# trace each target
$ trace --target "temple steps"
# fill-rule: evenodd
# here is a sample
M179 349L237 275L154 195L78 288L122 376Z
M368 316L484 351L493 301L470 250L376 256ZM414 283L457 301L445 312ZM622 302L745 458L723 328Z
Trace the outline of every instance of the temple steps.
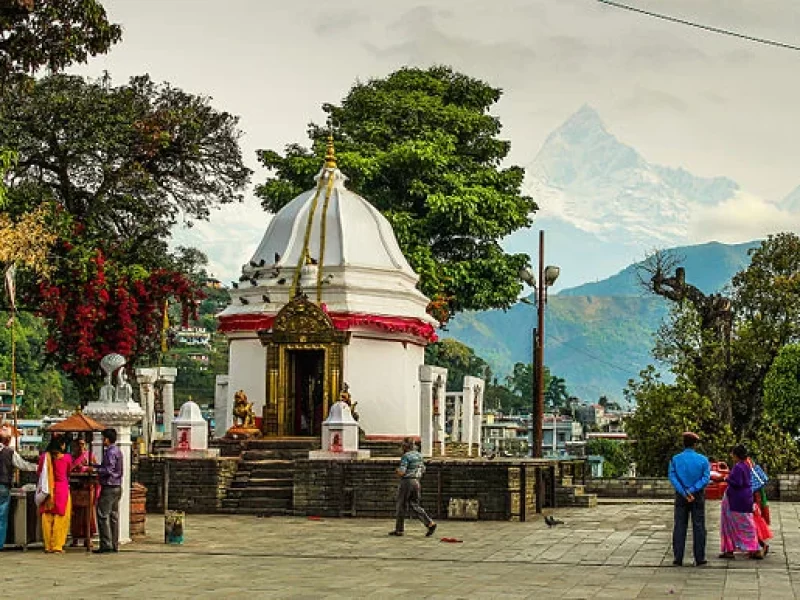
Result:
M293 493L295 460L307 458L309 450L319 449L319 439L290 438L288 439L268 439L247 441L241 452L241 458L234 479L226 490L226 494L222 502L222 512L230 514L239 514L265 516L293 515Z

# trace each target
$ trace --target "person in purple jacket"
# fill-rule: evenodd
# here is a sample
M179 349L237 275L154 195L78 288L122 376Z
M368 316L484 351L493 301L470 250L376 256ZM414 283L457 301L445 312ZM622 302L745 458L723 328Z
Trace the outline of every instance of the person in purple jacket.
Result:
M117 435L116 430L110 428L103 430L102 435L104 448L102 462L97 469L101 490L96 511L100 541L100 547L92 552L100 554L119 551L119 504L123 492L122 488L124 461L121 451L116 445Z
M738 445L733 448L731 454L734 464L727 478L727 488L721 504L721 515L720 528L721 550L720 558L733 559L736 551L747 552L750 559L763 559L763 554L759 545L753 511L752 473L747 461L748 453L743 445Z

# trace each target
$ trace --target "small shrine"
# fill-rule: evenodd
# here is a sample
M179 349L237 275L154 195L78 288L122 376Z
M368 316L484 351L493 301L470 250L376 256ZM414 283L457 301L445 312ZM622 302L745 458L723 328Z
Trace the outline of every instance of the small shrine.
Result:
M337 167L333 144L330 139L325 164L316 178L316 186L291 201L273 217L256 252L242 270L240 281L231 292L231 303L219 316L220 331L229 338L229 375L218 377L216 436L221 437L231 430L234 405L245 395L253 415L253 427L267 437L320 437L332 406L340 399L346 380L359 400L359 423L367 439L394 440L420 435L420 399L419 368L424 362L424 347L436 339L436 321L425 312L429 301L416 287L419 278L405 259L388 220L365 199L345 188L346 177ZM250 426L249 421L237 424L242 427Z
M182 451L204 451L208 449L208 422L204 419L200 407L194 402L190 400L182 405L178 417L173 420L172 425L172 449Z

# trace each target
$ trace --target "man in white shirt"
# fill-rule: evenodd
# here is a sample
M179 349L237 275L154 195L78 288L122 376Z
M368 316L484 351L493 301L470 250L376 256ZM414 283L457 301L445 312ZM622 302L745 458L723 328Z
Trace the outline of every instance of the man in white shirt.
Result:
M5 543L8 520L8 515L10 504L10 491L13 479L14 469L29 471L36 471L37 465L26 461L10 446L11 438L6 430L0 430L0 549L2 549Z

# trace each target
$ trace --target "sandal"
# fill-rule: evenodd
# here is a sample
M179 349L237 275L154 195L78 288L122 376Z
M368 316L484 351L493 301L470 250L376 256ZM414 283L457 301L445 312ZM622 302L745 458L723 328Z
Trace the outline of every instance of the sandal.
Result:
M765 554L761 551L757 551L755 552L750 552L748 556L749 559L754 560L763 560Z
M721 559L734 560L735 556L733 552L724 552L717 556Z

